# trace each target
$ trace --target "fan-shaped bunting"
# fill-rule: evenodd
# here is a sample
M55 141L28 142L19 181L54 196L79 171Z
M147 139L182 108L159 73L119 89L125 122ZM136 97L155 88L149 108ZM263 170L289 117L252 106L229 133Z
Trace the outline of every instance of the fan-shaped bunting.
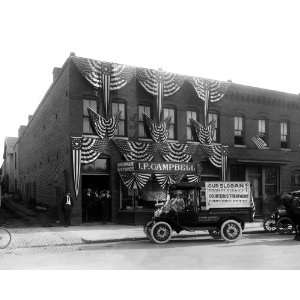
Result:
M146 184L150 178L151 176L151 174L146 174L138 173L132 172L134 173L119 173L120 176L123 182L128 189L133 190L138 189L142 189Z
M168 131L170 124L171 118L169 117L162 121L158 123L155 123L150 117L143 113L144 121L146 124L150 133L150 135L153 141L157 143L162 143L167 141L169 133Z

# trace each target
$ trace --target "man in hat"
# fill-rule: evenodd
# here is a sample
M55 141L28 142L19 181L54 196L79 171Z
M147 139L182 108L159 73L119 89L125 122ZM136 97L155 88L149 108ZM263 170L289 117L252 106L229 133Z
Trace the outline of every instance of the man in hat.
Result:
M70 192L68 191L67 191L63 198L63 209L64 221L65 227L70 226L71 224L71 216L73 204L73 200Z

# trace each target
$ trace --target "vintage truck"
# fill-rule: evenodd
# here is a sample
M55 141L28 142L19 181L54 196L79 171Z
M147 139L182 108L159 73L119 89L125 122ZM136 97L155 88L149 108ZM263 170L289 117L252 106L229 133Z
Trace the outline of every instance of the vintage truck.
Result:
M255 211L250 182L232 182L210 181L192 185L187 183L176 184L169 187L169 196L163 204L155 210L153 218L144 225L144 232L151 241L160 244L166 243L171 239L173 231L178 233L184 230L190 231L207 230L213 238L232 242L237 241L241 236L246 222L253 222Z

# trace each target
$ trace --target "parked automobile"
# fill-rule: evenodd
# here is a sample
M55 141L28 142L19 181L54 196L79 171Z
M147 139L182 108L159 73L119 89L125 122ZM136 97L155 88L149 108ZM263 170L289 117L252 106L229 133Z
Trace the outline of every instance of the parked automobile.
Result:
M207 230L214 239L221 239L230 242L234 242L241 238L243 230L245 226L245 222L253 222L255 209L249 182L206 182L201 184L178 184L170 187L170 199L165 202L163 206L155 210L153 218L145 224L144 229L145 233L150 240L159 244L167 243L171 239L173 230L178 233L184 230L190 231Z

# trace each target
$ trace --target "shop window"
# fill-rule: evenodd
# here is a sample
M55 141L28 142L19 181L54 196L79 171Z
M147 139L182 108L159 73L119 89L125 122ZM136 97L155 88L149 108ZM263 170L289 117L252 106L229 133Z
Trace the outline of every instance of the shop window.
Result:
M239 116L235 116L237 117L234 117L234 144L237 145L244 145L245 141L244 140L244 118Z
M145 129L144 119L143 114L144 114L151 118L151 107L148 105L139 105L138 108L138 137L144 138L148 138L149 137Z
M171 117L169 129L169 134L168 138L172 140L176 139L176 125L175 120L176 122L175 115L175 109L169 108L165 108L163 109L164 119Z
M191 119L196 120L197 120L197 112L195 111L186 111L186 130L187 140L190 141L195 141L195 138L192 131L192 126L190 121Z
M88 110L88 106L96 112L97 112L97 102L94 100L85 100L84 98L83 103L83 133L86 134L94 134L94 133L89 117Z
M112 114L113 116L119 113L120 113L120 115L118 127L115 134L117 136L125 136L126 134L126 108L125 103L121 103L113 102L112 105Z
M216 113L209 113L208 116L208 125L210 122L214 122L214 129L212 133L212 137L214 142L219 142L219 115Z
M289 146L289 128L288 123L287 121L283 121L281 122L280 123L280 134L281 148L288 148Z
M263 139L266 144L268 145L268 132L267 121L265 119L262 119L258 120L258 133L259 137Z

